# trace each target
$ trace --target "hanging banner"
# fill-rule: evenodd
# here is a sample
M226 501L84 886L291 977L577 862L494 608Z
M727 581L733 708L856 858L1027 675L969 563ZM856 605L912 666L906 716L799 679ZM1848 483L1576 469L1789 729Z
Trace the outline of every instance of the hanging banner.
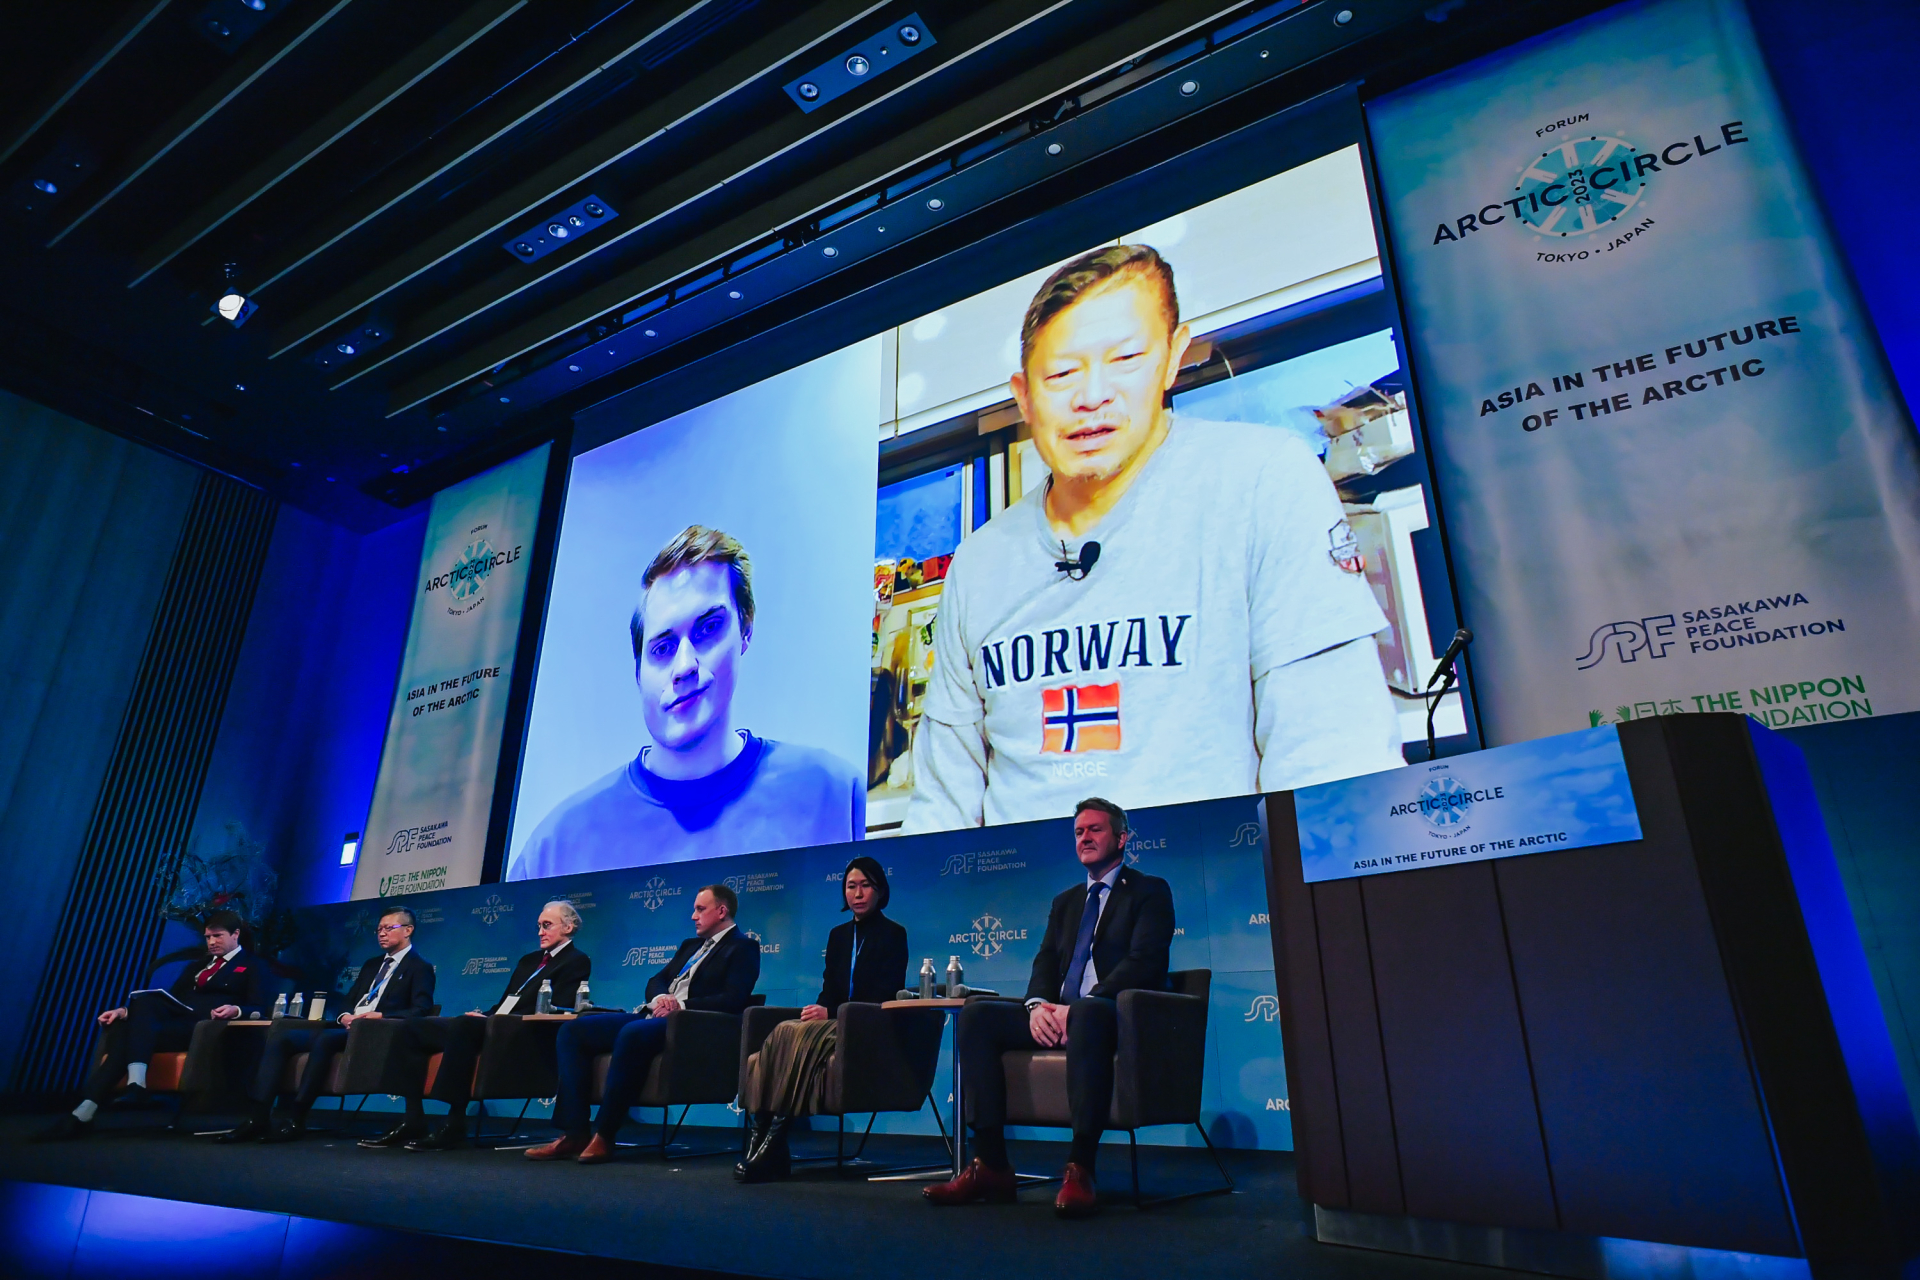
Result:
M1736 0L1658 0L1624 4L1372 103L1369 123L1465 620L1476 633L1475 684L1489 742L1508 742L1657 714L1735 710L1780 727L1920 709L1920 670L1910 658L1920 626L1920 459L1913 425L1826 230L1745 16Z
M486 847L497 767L550 446L544 446L436 494L432 500L407 642L354 882L353 899L382 897L479 884Z

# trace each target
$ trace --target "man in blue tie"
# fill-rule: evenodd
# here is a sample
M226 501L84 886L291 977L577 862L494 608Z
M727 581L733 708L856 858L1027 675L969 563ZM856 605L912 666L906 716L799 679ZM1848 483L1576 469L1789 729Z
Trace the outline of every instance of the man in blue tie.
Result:
M250 1097L253 1113L240 1126L214 1138L220 1143L297 1141L305 1131L306 1118L339 1053L345 1049L351 1024L358 1019L401 1019L427 1016L438 1009L433 1003L436 971L411 946L417 920L411 908L393 905L383 912L375 932L382 954L365 962L330 1025L309 1021L279 1020L270 1028ZM309 1058L298 1085L292 1114L274 1126L271 1113L288 1059L304 1052ZM406 1135L408 1139L425 1135L424 1123Z
M1175 924L1171 891L1167 882L1126 866L1127 818L1120 806L1094 796L1077 804L1074 817L1075 848L1087 879L1053 899L1047 931L1033 966L1024 1009L1008 1001L980 1001L961 1008L956 1032L977 1156L958 1178L922 1189L933 1205L1014 1201L1018 1184L1005 1145L1006 1088L1000 1057L1006 1051L1066 1047L1073 1141L1054 1208L1063 1217L1083 1217L1096 1209L1095 1158L1111 1105L1118 1034L1117 995L1128 989L1165 990Z

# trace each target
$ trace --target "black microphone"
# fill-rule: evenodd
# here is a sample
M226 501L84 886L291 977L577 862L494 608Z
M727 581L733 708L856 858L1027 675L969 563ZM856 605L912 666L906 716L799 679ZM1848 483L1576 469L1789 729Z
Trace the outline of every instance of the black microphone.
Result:
M1475 638L1469 629L1461 627L1455 633L1448 647L1438 662L1426 686L1429 690L1450 670L1454 661Z
M1055 562L1057 570L1066 574L1070 580L1078 581L1084 579L1090 572L1098 560L1101 552L1101 544L1097 541L1089 540L1082 545L1078 558L1064 558ZM1064 540L1061 545L1063 557L1067 554Z

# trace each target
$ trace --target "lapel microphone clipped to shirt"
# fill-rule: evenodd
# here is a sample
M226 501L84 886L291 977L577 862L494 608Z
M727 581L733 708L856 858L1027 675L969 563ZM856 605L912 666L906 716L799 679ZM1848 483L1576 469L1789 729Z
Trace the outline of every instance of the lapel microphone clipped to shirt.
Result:
M1069 557L1065 542L1061 541L1061 553L1063 558L1055 562L1057 570L1065 574L1069 580L1076 581L1084 580L1092 570L1101 555L1101 545L1098 541L1090 540L1082 544L1078 557Z

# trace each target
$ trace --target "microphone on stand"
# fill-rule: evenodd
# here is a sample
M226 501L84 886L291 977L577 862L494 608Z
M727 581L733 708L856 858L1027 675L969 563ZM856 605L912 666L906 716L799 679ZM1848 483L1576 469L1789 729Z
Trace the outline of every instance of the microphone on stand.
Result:
M1056 570L1066 574L1069 579L1075 581L1083 580L1091 571L1098 560L1101 552L1101 543L1090 540L1082 544L1078 557L1056 560ZM1061 544L1063 558L1067 556L1064 540Z
M1436 757L1435 734L1435 718L1437 707L1458 680L1458 673L1454 663L1475 637L1469 629L1462 627L1457 630L1427 683L1425 696L1428 700L1427 729L1428 761ZM1432 691L1435 683L1442 680L1444 674L1444 681L1437 692Z
M1448 647L1439 660L1426 686L1430 690L1445 672L1450 683L1456 676L1451 669L1454 662L1474 639L1472 631L1462 626L1455 633Z

